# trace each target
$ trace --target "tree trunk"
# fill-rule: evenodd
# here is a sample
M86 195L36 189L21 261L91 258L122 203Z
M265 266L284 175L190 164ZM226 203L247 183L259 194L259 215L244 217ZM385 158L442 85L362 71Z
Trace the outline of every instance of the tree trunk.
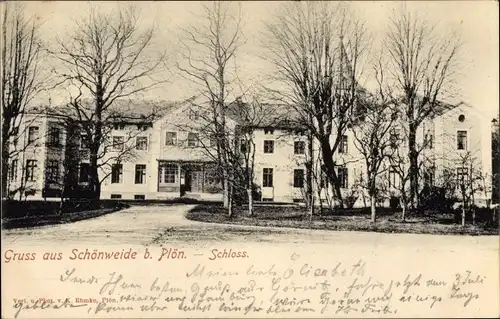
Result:
M310 160L307 166L307 195L309 204L310 214L310 219L312 222L312 216L314 213L314 205L315 207L314 198L314 181L313 177L314 163L313 137L310 133L309 133L307 143L309 156Z
M250 188L251 189L247 189L248 203L248 214L249 216L253 216L253 198L252 189Z
M461 226L464 227L465 225L466 210L465 205L465 201L462 206Z
M101 191L98 171L98 167L97 152L95 152L91 151L90 157L89 170L90 175L89 178L89 182L90 198L94 200L99 200L100 198L100 191Z
M405 222L406 214L407 204L405 199L403 198L401 198L402 217L402 221Z
M229 197L230 199L229 192L229 183L228 179L227 174L228 173L224 172L223 183L224 183L223 188L223 207L227 209L229 208Z
M339 183L335 169L335 163L333 159L329 141L322 141L321 146L323 163L325 166L327 175L330 183L334 189L334 196L337 201L342 208L343 206L343 200L341 191Z
M2 175L1 173L2 183L1 190L3 199L8 197L8 174L10 162L10 157L9 159L10 152L9 147L10 149L10 142L8 138L9 136L10 125L4 121L2 128Z
M410 165L409 169L410 187L410 203L413 208L417 207L418 203L418 153L416 149L416 127L410 124L409 129L409 139L408 143L409 151L409 157Z
M311 193L310 201L309 218L310 224L312 221L315 210L315 202L314 193Z
M231 217L232 217L233 213L233 208L232 191L232 186L229 186L228 193L228 216Z
M376 222L376 196L374 195L370 195L371 207L371 222L374 223Z

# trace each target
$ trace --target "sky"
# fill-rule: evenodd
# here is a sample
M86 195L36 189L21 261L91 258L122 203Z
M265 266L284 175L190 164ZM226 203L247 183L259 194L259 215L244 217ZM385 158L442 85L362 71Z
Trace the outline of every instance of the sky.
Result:
M493 117L499 112L499 10L497 1L412 1L405 4L408 9L417 11L433 23L437 23L442 30L455 30L460 33L463 43L461 54L461 66L457 84L461 98L486 115ZM238 56L238 64L244 81L257 83L265 65L257 56L261 55L262 31L266 22L272 21L273 17L280 10L281 2L254 1L241 3L243 24L242 29L246 42ZM198 18L202 5L198 2L171 2L167 1L153 2L134 2L134 6L139 7L143 25L155 24L158 31L156 45L160 48L165 48L175 56L176 40L181 29L198 22ZM87 13L90 5L98 6L100 10L115 10L127 2L102 2L50 1L24 2L28 14L36 14L42 22L41 32L45 42L54 43L56 37L71 31L76 21ZM401 7L401 2L370 1L355 1L349 3L357 17L365 21L366 27L375 43L379 42L387 26L387 20L391 13ZM193 95L192 86L179 76L170 76L171 82L145 94L149 98L163 100L180 100ZM51 92L50 98L57 103L63 96ZM41 96L40 101L48 100L48 96ZM173 62L171 70L176 70Z

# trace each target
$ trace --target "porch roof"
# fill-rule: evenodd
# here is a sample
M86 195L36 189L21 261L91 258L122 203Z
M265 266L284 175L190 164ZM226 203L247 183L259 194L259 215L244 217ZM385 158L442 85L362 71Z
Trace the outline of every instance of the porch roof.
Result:
M215 161L211 160L194 160L176 159L163 159L157 158L156 160L161 163L162 162L170 162L184 164L215 164Z

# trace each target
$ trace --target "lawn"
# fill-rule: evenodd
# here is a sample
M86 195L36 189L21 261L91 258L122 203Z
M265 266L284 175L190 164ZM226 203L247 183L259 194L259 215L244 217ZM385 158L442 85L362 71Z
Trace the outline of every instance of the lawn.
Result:
M61 206L60 202L50 201L2 201L2 229L34 227L48 225L68 223L101 216L128 207L127 204L117 202L97 201L79 200L81 201L64 202L61 212Z
M310 216L306 208L297 206L278 206L268 205L255 207L253 216L248 216L246 207L235 207L233 216L229 217L226 210L220 205L198 205L186 214L186 218L191 220L214 223L275 227L287 227L305 229L312 229L346 231L367 231L393 233L406 233L452 235L498 235L498 223L486 222L479 222L473 226L469 220L467 225L463 227L456 223L456 216L452 214L441 214L434 212L426 212L418 214L408 214L406 220L402 222L400 210L395 212L389 209L380 208L376 224L371 223L369 209L342 209L317 215Z

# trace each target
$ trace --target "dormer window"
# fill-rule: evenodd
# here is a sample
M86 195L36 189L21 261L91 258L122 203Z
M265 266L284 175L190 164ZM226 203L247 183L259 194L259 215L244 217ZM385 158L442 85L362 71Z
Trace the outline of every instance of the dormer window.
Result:
M142 131L146 131L150 126L149 124L137 124L137 129Z
M296 130L295 133L297 136L303 136L305 134L304 130Z
M274 134L274 129L265 128L264 131L265 134L270 134L270 135Z
M189 113L189 119L191 120L195 120L195 121L199 119L199 114L198 112L194 110L190 110Z
M123 123L117 123L115 124L114 125L114 129L117 130L124 130L125 126Z

